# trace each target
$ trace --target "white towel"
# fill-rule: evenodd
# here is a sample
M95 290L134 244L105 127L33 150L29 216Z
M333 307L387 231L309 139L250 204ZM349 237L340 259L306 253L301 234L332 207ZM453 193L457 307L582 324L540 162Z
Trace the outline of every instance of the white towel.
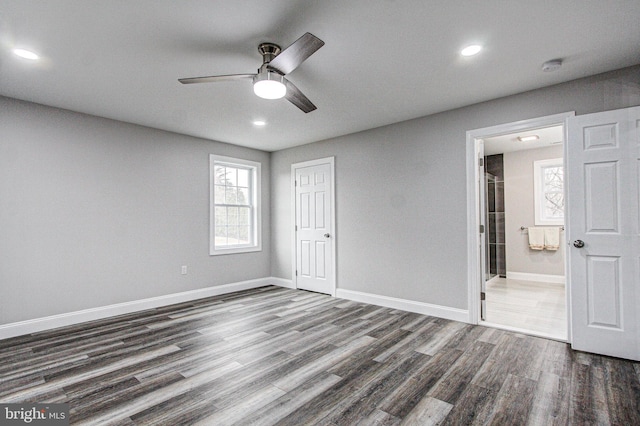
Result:
M555 251L559 249L560 241L560 227L545 227L544 230L544 249L551 251Z
M545 247L545 235L544 228L540 227L529 227L528 230L529 246L531 250L543 250Z

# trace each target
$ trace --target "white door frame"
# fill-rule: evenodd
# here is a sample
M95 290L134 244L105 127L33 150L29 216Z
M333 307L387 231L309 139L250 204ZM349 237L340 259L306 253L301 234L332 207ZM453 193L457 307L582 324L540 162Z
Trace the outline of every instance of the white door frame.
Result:
M466 159L467 181L467 230L468 240L467 244L468 260L468 308L470 324L478 324L480 320L480 304L481 278L481 272L480 262L484 262L484 259L480 259L479 241L480 215L480 197L478 192L479 166L476 156L476 140L536 128L549 127L562 124L564 128L565 138L563 159L567 157L567 129L566 122L567 118L575 116L575 111L563 113L508 123L472 130L466 132ZM570 275L566 274L565 300L567 308L568 334L568 342L571 341L570 329ZM566 250L565 260L565 271L569 270L569 262L570 250ZM566 240L569 241L569 229L565 223L565 230ZM566 215L569 209L566 205Z
M333 287L331 291L331 296L335 297L337 285L336 241L337 237L336 235L335 182L335 156L329 157L291 164L291 218L292 222L291 227L292 231L292 283L294 288L298 288L297 284L296 267L297 263L296 224L296 188L295 184L296 174L296 169L326 164L329 164L331 181L329 198L331 206L330 211L331 224L330 228L332 253L331 254Z

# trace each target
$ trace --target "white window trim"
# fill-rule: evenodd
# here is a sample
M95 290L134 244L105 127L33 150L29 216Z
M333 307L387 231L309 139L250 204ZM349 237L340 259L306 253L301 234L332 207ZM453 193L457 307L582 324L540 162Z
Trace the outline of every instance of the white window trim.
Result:
M534 197L535 219L535 225L564 225L564 214L562 218L549 218L545 217L544 210L545 203L544 200L544 175L543 170L548 167L564 167L563 158L555 158L551 159L534 161ZM564 190L564 180L563 182L563 192Z
M210 255L223 255L262 251L261 224L261 163L242 159L210 154L210 192ZM233 166L246 166L254 168L255 173L252 173L252 202L254 209L252 228L254 233L253 237L254 243L252 246L227 248L215 248L215 197L214 193L215 171L215 163L224 163Z

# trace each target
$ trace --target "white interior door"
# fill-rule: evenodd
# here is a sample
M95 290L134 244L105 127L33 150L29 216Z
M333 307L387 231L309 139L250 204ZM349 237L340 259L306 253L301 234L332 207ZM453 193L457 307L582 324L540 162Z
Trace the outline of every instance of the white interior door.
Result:
M295 168L295 189L296 265L295 278L296 288L335 295L334 272L332 213L333 200L332 179L332 163L322 163Z
M570 233L570 260L572 347L579 350L636 360L640 360L640 316L637 311L640 305L640 223L639 206L640 134L638 128L640 124L640 107L624 109L568 118L567 194L568 198L568 229Z

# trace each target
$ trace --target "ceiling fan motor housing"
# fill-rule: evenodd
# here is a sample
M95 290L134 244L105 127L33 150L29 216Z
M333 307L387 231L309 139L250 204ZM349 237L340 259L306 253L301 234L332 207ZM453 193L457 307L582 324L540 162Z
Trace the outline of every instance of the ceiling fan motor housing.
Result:
M263 43L259 45L258 50L263 57L263 64L267 64L273 60L281 51L280 46L272 43Z
M286 95L286 88L284 76L276 70L272 69L268 67L269 63L281 52L281 48L277 45L272 43L263 43L259 45L258 49L263 57L263 64L258 71L258 73L253 77L254 91L256 95L265 99L280 99Z

